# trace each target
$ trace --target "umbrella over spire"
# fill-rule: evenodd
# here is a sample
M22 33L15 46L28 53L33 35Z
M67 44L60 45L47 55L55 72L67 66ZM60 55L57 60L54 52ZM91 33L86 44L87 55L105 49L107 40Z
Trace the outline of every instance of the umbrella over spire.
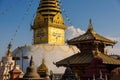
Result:
M59 12L62 12L60 11L60 7L58 1L59 0L41 0L38 8L38 12L45 16L48 15L55 15Z

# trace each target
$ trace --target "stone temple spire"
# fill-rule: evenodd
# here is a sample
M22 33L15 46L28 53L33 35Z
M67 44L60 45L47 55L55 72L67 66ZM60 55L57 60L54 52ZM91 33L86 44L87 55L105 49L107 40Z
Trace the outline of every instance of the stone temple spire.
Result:
M33 58L31 55L30 64L28 68L27 66L27 70L24 76L23 75L23 79L29 80L30 79L34 80L35 79L39 80L40 78L40 77L35 68Z
M32 57L31 55L30 66L33 67L34 67L33 55Z

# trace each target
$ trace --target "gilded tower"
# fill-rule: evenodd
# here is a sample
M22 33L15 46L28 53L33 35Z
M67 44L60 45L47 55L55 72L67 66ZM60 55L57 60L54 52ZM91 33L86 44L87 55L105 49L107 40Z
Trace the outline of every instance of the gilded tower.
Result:
M34 33L34 44L52 44L63 45L64 43L64 32L67 27L68 26L65 26L63 18L61 12L60 7L58 1L59 0L41 0L39 6L37 10L37 14L36 15L33 26L31 28L33 29Z

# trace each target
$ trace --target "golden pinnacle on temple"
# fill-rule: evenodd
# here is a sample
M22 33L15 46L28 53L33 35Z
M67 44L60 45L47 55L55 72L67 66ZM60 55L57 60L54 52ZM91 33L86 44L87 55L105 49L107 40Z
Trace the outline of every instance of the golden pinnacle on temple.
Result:
M89 31L93 31L92 20L90 17L88 29Z
M8 47L7 56L10 57L12 56L12 51L11 50L12 44L10 43L9 42Z

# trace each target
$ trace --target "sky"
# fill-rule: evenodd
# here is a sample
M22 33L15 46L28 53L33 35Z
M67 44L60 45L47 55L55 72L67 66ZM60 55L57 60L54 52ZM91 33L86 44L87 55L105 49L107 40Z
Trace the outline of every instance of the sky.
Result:
M86 31L88 27L90 17L92 19L92 23L95 31L100 34L102 35L118 41L118 43L115 49L115 54L117 50L118 51L117 54L119 54L118 52L120 45L119 47L120 33L120 0L62 0L61 7L66 11L62 13L64 14L63 15L66 25L70 26L74 26L74 29L78 29L84 31ZM8 44L11 40L13 38L12 44L13 46L12 50L13 50L19 46L30 45L32 44L33 32L34 31L30 30L30 25L31 23L34 19L34 17L33 17L36 12L40 0L0 0L0 55L5 55L5 54L7 50L7 46ZM66 13L71 22L74 25L72 25L68 22L66 16L65 18Z

